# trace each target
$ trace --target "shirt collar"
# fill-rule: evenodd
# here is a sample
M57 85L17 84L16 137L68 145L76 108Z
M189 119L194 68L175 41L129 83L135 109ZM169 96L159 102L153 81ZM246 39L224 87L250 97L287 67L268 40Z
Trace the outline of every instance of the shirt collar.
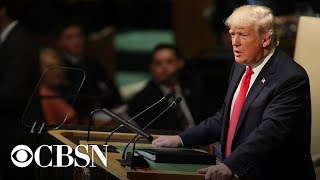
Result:
M15 26L19 23L18 22L16 19L15 21L13 21L6 27L5 27L1 33L0 40L1 43L5 41L7 37Z
M172 92L173 90L169 87L165 85L161 84L159 86L162 92L165 94L174 93ZM181 93L181 88L179 83L177 83L173 86L175 93Z
M68 62L69 63L73 65L78 65L83 59L83 57L79 57L73 56L67 53L63 53L63 55L66 59Z

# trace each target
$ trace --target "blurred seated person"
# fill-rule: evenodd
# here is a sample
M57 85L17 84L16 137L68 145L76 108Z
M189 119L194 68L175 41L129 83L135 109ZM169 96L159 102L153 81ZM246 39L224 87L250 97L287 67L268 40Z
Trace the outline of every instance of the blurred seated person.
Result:
M63 22L59 28L57 34L57 45L62 55L62 59L66 66L69 67L78 68L84 70L86 73L86 77L83 85L78 96L75 106L76 109L79 114L79 119L83 124L87 118L92 110L99 108L113 108L121 104L120 95L118 89L111 78L107 76L103 69L96 59L89 57L84 54L85 47L87 39L84 30L81 25L76 23L70 22ZM71 81L77 81L77 77L71 75L67 73L67 79Z
M43 74L39 88L39 93L41 98L41 102L42 110L46 120L47 125L59 125L64 123L67 124L72 123L76 123L77 113L69 103L62 96L60 89L61 86L65 86L67 83L65 77L65 69L62 68L63 64L60 57L58 52L55 50L50 48L46 48L41 50L40 55L40 69Z
M170 103L178 97L182 97L182 100L176 107L169 110L153 123L149 128L153 129L176 130L180 131L194 126L199 123L200 116L205 115L203 114L205 103L200 101L206 99L199 96L204 93L200 93L201 88L197 88L192 82L192 80L184 70L185 62L180 52L174 45L164 44L160 44L154 48L150 65L150 70L153 77L147 84L144 89L136 94L128 103L128 114L132 117L151 105L166 95L171 93L175 96L168 101L163 101L158 105L137 118L134 122L142 127L146 126L151 121L165 109L169 106Z

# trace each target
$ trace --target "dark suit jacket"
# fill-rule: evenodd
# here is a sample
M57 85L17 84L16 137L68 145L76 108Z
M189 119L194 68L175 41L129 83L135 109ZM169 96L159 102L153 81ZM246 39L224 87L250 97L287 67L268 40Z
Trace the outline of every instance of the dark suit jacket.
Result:
M196 124L206 117L206 112L208 108L206 106L206 99L201 97L205 94L200 92L202 88L197 88L197 86L193 83L191 83L191 79L184 77L182 78L186 80L180 80L180 84L183 95L194 119ZM130 100L128 104L129 110L129 115L132 117L144 110L146 108L162 98L164 95L160 88L158 84L151 80L142 91L138 93ZM157 120L148 128L153 129L179 130L182 130L176 114L175 109L170 109ZM161 113L164 109L168 107L169 103L165 101L159 104L159 105L148 111L138 118L136 119L136 123L143 127L148 124L151 120Z
M77 99L75 103L75 107L80 116L88 116L93 109L100 108L110 108L121 104L121 100L118 88L114 83L111 78L107 77L106 74L99 64L96 59L86 56L77 64L71 64L69 59L65 56L63 59L67 66L70 67L79 68L85 71L86 77L78 95ZM71 73L67 73L67 77L71 82L79 84L82 80L83 76L77 76L80 74Z
M18 124L17 118L22 116L22 114L34 89L36 88L36 84L39 79L38 50L36 46L33 42L30 36L24 28L17 24L12 30L7 37L0 47L0 61L1 65L0 74L0 102L1 116L10 117L10 120L6 120L8 124Z
M235 173L241 177L247 177L251 179L315 179L315 176L310 155L311 121L311 110L309 80L307 74L304 69L291 58L281 51L277 49L273 55L265 65L256 79L249 92L240 115L232 147L232 154L222 161ZM235 63L231 72L229 80L229 87L222 108L213 116L204 121L197 126L184 132L180 135L185 146L193 146L209 144L216 141L220 141L223 155L224 157L226 138L229 122L231 104L234 93L245 70L245 66L240 64ZM263 77L266 81L262 82Z
M1 170L3 170L3 174L1 173L4 179L20 179L24 178L29 179L33 179L33 170L31 166L26 168L19 168L15 167L10 158L10 152L17 144L25 144L32 148L34 143L33 141L34 135L29 135L30 128L24 128L19 121L35 88L40 76L39 77L38 53L38 49L33 42L29 33L21 26L17 24L8 35L6 39L0 47L0 103L1 125L3 128L0 134L3 141L3 153L1 153L0 158ZM38 120L37 118L32 120ZM25 130L28 133L24 133Z

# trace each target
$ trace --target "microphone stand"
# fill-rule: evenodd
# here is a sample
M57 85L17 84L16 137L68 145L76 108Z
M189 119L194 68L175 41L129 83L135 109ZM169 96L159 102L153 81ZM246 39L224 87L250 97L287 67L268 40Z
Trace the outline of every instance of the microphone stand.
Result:
M139 137L134 141L132 153L131 166L131 170L136 170L136 164L139 167L149 167L149 163L141 156L134 156L135 148L137 141L143 138L146 138L144 137Z
M97 112L103 111L101 109L97 109L95 110L90 113L89 120L88 130L86 131L88 131L87 136L87 142L89 142L90 137L90 133L93 119L92 115L93 117L93 113L94 114Z

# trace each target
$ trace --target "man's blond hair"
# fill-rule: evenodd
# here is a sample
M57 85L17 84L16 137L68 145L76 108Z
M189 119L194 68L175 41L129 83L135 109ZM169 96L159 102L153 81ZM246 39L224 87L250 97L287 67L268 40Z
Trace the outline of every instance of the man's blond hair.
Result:
M247 27L253 25L255 26L257 31L262 35L272 36L271 46L275 48L278 44L278 40L276 32L274 16L271 9L267 7L263 6L253 5L244 5L234 10L232 14L225 20L225 23L229 28L234 27Z

